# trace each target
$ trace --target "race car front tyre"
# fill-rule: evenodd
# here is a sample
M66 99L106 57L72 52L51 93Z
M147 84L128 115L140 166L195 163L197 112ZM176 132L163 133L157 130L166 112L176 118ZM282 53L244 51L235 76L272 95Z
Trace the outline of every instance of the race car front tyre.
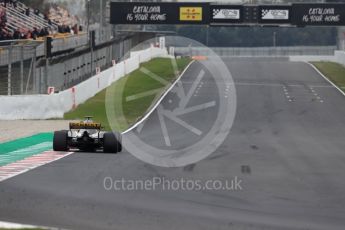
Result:
M104 144L103 149L105 153L117 153L122 151L122 146L120 138L115 134L113 132L109 132L104 134L103 139Z
M68 135L68 131L56 131L55 133L54 131L53 146L53 150L56 151L67 151L68 149L67 141Z

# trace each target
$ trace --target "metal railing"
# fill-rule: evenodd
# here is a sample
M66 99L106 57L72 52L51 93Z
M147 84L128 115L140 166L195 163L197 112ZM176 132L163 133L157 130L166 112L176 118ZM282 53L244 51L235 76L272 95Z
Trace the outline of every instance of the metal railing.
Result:
M43 38L36 40L20 40L6 41L0 42L0 66L8 65L9 61L9 51L14 45L19 46L31 43L36 45L36 57L44 56L44 42ZM56 52L68 50L88 45L88 38L86 33L82 33L78 35L64 35L61 37L54 37L53 44L52 52ZM29 59L31 54L24 53L23 57L19 55L20 51L17 49L12 49L12 56L10 60L13 62L19 61L22 57L25 60Z
M105 34L104 39L107 39L107 43L105 43L92 49L88 49L88 39L85 33L78 36L70 36L53 40L53 46L54 52L62 51L66 49L73 49L85 45L76 52L72 53L69 52L51 59L45 59L44 52L44 42L40 41L20 40L4 41L0 43L0 95L42 94L47 93L47 87L53 87L58 91L69 88L87 79L95 74L97 68L106 69L112 65L113 60L119 61L135 44L136 40L130 37L126 37L116 40L110 40ZM96 43L101 42L102 38L98 38Z
M36 91L33 84L35 80L35 72L34 70L36 66L36 48L41 44L38 42L16 41L8 41L11 43L7 46L1 46L0 51L0 57L6 56L7 60L0 59L1 64L0 67L0 95L28 94ZM6 63L4 66L4 61Z
M131 38L112 43L102 48L94 50L82 54L75 57L71 57L58 63L54 64L48 66L47 73L44 66L36 69L36 74L38 79L44 79L46 75L46 82L37 83L36 88L40 88L40 93L46 93L47 87L54 87L58 91L64 90L69 88L89 78L95 74L97 68L104 70L108 68L112 65L113 60L119 61L125 54L129 52L131 48L134 44L132 42Z
M42 14L36 15L33 10L33 9L28 8L30 9L30 16L28 16L38 21L44 25L46 27L53 27L56 31L58 27L56 23L52 22L51 25L47 23L47 21L45 20L43 15ZM27 8L28 7L24 4L18 1L17 4L17 8L23 11L25 11Z
M38 28L48 27L49 25L39 22L41 21L34 20L28 16L24 14L17 12L19 11L15 9L10 7L4 8L2 5L1 8L5 9L7 14L8 22L14 24L18 29L18 26L24 27L33 30L33 28L37 27Z

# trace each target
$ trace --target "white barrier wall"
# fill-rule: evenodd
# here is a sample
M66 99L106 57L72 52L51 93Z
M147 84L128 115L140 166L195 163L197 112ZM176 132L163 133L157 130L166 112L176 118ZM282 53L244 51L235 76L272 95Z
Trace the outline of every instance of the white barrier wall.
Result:
M69 89L53 95L31 95L9 96L0 96L0 120L40 119L62 118L64 114L77 106L107 87L111 84L127 74L139 68L140 63L148 61L156 57L168 57L168 52L164 49L150 47L148 49L131 53L130 58L125 60L89 79Z
M330 61L335 62L336 60L335 56L290 56L289 59L290 61L295 62L306 62L323 61Z
M345 52L343 51L335 51L335 62L336 62L345 66Z
M294 56L290 56L289 59L290 61L303 62L323 61L327 61L334 62L341 64L345 66L345 51L335 51L333 56Z

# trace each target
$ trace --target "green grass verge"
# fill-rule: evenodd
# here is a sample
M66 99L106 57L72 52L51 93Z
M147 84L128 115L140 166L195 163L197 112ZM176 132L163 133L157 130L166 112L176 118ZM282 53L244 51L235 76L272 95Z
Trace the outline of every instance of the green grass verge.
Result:
M113 96L111 102L115 108L119 108L122 103L124 117L116 117L117 122L116 126L117 130L122 131L126 129L143 116L150 107L162 94L166 90L167 86L140 71L140 68L145 68L166 81L171 83L178 77L174 73L171 59L167 58L157 58L145 63L142 63L139 69L124 77L114 83L109 87L77 107L76 109L65 114L63 119L72 120L82 120L87 115L93 116L94 121L101 122L105 130L110 130L110 128L106 114L105 101L106 91L111 90ZM192 60L186 58L177 59L176 62L180 74ZM130 96L150 91L153 90L157 90L156 94L138 98L139 99L127 101L126 99Z
M345 92L345 67L342 65L337 63L331 62L312 62L313 65L321 71L324 75L341 89Z

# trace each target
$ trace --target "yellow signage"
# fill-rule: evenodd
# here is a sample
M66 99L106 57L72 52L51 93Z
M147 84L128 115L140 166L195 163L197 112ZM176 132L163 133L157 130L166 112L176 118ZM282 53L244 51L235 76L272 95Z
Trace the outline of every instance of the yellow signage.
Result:
M202 7L180 7L180 21L202 21Z
M99 129L101 128L101 124L99 123L92 123L76 122L71 122L70 125L70 129Z

